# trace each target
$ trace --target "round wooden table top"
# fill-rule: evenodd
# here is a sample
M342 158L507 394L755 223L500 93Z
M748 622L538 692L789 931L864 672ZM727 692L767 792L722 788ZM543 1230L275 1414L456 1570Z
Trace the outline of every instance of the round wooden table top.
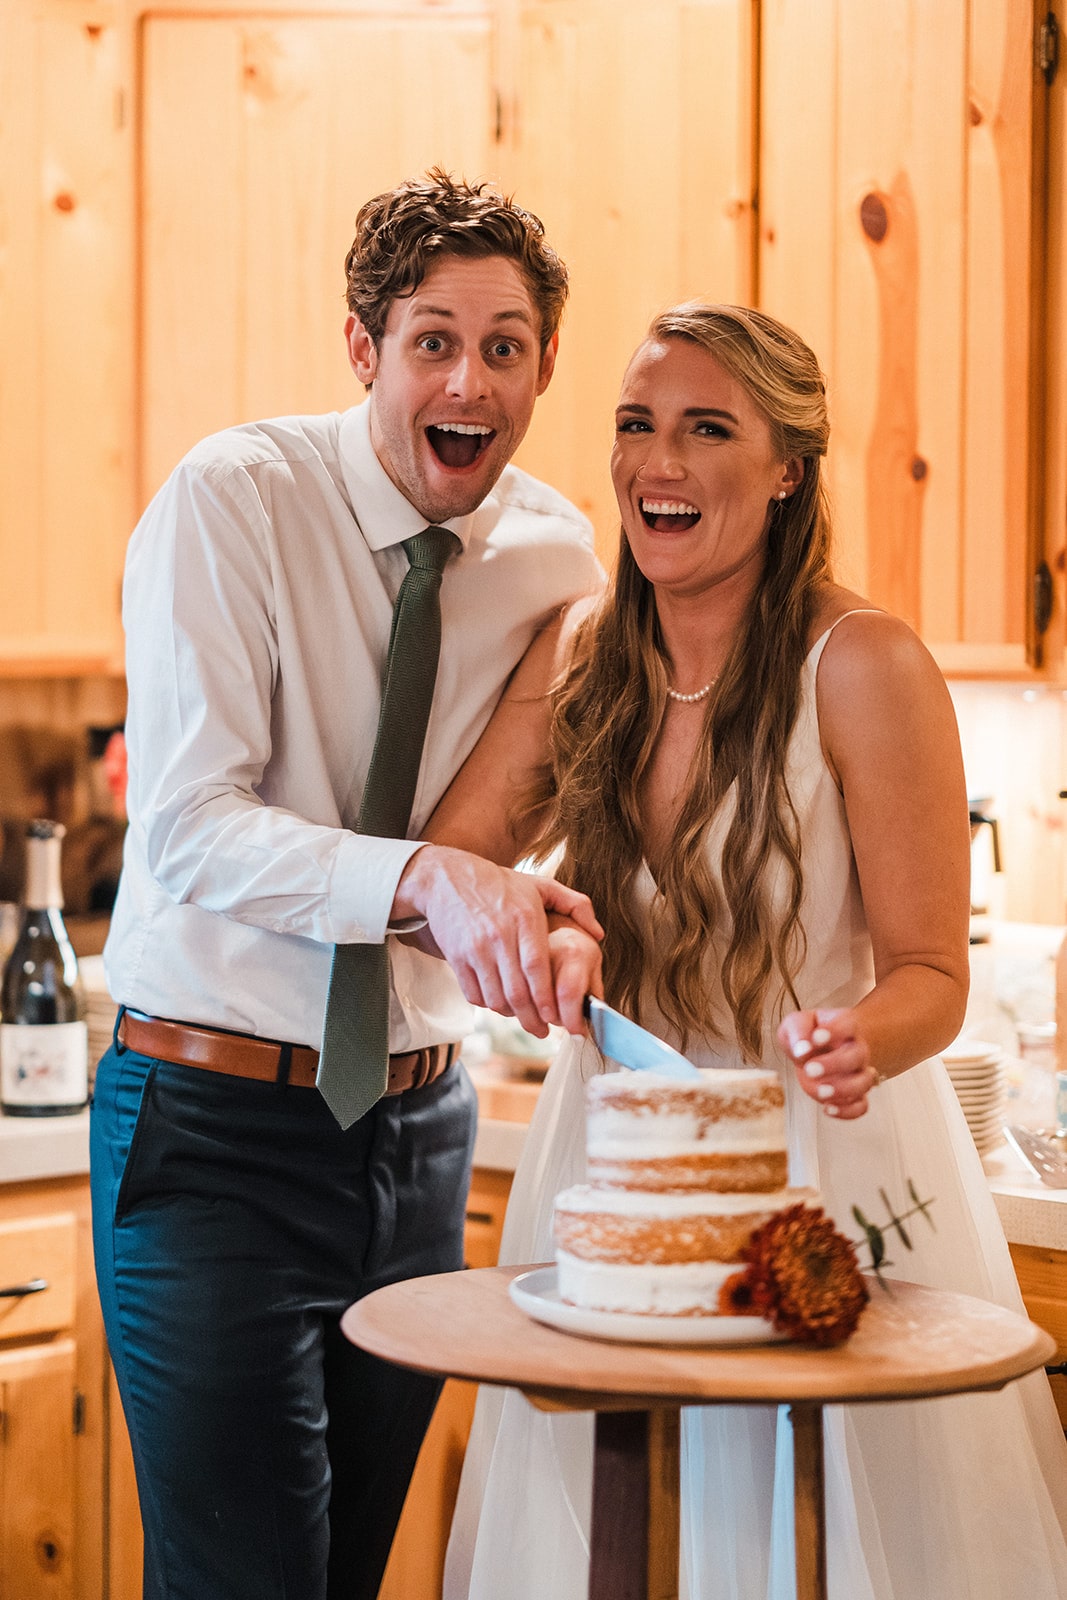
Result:
M829 1350L789 1343L709 1346L617 1343L571 1334L532 1320L509 1299L508 1284L527 1267L511 1266L448 1273L408 1280L375 1291L345 1311L341 1328L353 1343L396 1364L424 1372L518 1388L547 1404L586 1409L626 1409L667 1404L742 1403L822 1403L908 1399L998 1388L1047 1362L1056 1349L1051 1337L1022 1316L971 1297L894 1280L888 1292L870 1278L871 1298L850 1341Z

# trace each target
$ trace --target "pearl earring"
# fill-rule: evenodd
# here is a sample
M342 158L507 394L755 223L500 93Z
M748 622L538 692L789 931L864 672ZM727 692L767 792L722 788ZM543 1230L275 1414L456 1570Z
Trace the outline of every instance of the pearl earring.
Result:
M784 501L787 497L787 491L783 489L778 492L777 497L778 501Z

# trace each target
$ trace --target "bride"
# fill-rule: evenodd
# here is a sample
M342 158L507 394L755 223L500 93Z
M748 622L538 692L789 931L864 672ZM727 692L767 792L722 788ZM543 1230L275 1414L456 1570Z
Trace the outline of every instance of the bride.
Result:
M950 698L930 655L906 626L831 580L830 522L820 469L829 434L823 380L810 349L772 318L743 308L686 304L656 319L623 378L611 467L623 525L617 570L606 595L548 628L521 668L487 732L438 810L428 836L506 861L556 851L561 878L589 893L604 926L603 993L702 1065L776 1064L786 1084L791 1183L815 1186L839 1229L855 1238L854 1205L874 1222L908 1206L910 1186L931 1205L885 1272L1022 1309L1006 1244L963 1114L937 1055L962 1024L968 981L968 827L963 772ZM1067 1595L1067 1452L1043 1373L996 1393L824 1413L830 1600L1060 1600ZM582 1600L587 1591L592 1417L538 1413L515 1391L482 1389L449 1546L444 1600ZM707 1406L682 1413L682 1594L692 1600L792 1600L791 1434L785 1410ZM602 1066L588 1041L569 1039L548 1073L512 1190L501 1260L550 1260L552 1197L584 1176L583 1081ZM557 994L599 990L599 952L587 936L563 925L552 936Z

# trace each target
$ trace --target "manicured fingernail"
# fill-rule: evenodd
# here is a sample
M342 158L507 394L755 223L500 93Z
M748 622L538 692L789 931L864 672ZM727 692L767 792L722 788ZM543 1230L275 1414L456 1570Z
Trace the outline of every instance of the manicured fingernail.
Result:
M819 1060L814 1060L807 1063L804 1069L806 1075L812 1078L818 1078L823 1076L825 1069L823 1064Z
M815 1046L823 1046L829 1043L832 1037L830 1031L822 1027L817 1027L812 1034L812 1041Z
M792 1047L792 1054L795 1060L801 1060L812 1052L813 1046L809 1040L803 1038L796 1041Z
M835 1093L835 1087L831 1084L824 1084L819 1086L816 1092L818 1097L823 1100L828 1100L834 1097Z
M837 1117L839 1114L839 1108L834 1105L829 1105L823 1108L828 1116Z

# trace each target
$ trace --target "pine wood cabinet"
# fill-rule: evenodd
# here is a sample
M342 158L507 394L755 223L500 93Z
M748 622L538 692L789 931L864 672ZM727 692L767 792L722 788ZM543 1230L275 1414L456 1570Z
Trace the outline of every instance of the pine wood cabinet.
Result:
M760 303L806 335L827 369L833 425L830 466L843 577L913 623L949 672L1003 675L1057 667L1062 656L1063 479L1062 216L1062 84L1053 82L1045 0L890 0L876 7L767 0L762 9ZM1054 586L1057 616L1047 626Z
M370 194L434 163L514 189L537 210L572 267L575 288L557 375L519 460L554 481L592 515L607 553L615 544L616 515L606 468L615 395L626 358L658 306L693 292L748 299L752 285L754 45L751 0L456 0L326 0L311 11L283 0L175 0L164 9L140 0L9 0L0 19L0 160L10 176L0 201L0 548L0 674L83 673L121 669L119 596L123 551L137 514L184 451L206 432L259 415L343 407L360 398L343 352L343 264L358 204Z
M184 450L206 431L257 415L343 406L358 397L341 346L343 260L357 204L370 193L434 162L504 183L540 213L572 269L573 289L557 372L519 457L588 510L609 558L618 526L607 470L614 399L625 360L656 308L684 296L755 301L799 327L827 365L835 425L831 464L843 576L912 620L950 673L1051 673L1062 668L1067 428L1063 74L1053 71L1046 0L888 0L878 7L804 0L388 0L325 0L310 11L289 1L8 0L0 20L0 341L0 674L118 670L123 547L140 508Z
M1010 1250L1028 1316L1055 1339L1058 1348L1053 1364L1067 1364L1067 1251L1030 1245L1012 1244ZM1049 1379L1062 1425L1067 1432L1067 1376L1057 1372Z
M126 47L113 7L84 0L5 0L0 19L0 349L0 673L101 672L116 660L119 642L119 577L134 506L130 352L133 336L133 262L129 246L131 135Z
M0 1594L13 1600L101 1600L108 1592L105 1579L107 1366L91 1258L88 1179L72 1178L0 1186L0 1378ZM46 1288L10 1293L43 1282Z

